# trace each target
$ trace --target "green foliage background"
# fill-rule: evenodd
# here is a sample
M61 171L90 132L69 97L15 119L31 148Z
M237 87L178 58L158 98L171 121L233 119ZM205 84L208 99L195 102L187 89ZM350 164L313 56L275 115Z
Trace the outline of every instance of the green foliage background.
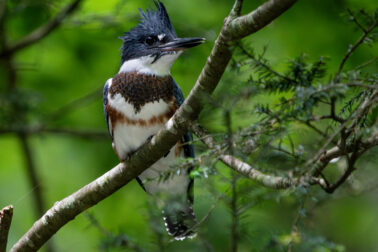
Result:
M63 26L38 43L17 54L16 63L19 73L18 84L23 94L16 98L28 104L30 110L28 122L36 126L47 115L68 103L102 87L106 81L119 70L121 41L117 38L138 22L137 8L144 9L153 5L152 1L120 0L86 0L75 14L65 21ZM314 1L300 1L290 10L267 27L244 41L258 52L269 46L265 55L276 69L283 69L289 59L304 53L311 59L328 56L328 72L335 72L349 45L357 40L360 34L342 14L347 8L372 10L378 6L374 0L318 0ZM32 138L33 152L43 188L43 194L50 206L96 178L118 163L109 139L83 139L61 135L44 134ZM296 251L378 251L378 201L377 190L356 196L347 196L341 192L331 196L322 194L326 200L307 216L306 233L300 239L308 245ZM206 43L183 54L170 71L187 96L195 82L209 54L223 21L233 4L232 0L164 0L178 35L183 37L202 36L208 38ZM291 226L299 205L294 194L285 191L274 193L244 179L240 179L240 188L247 184L255 189L245 197L252 205L241 221L240 231L241 235L240 251L282 251L269 245L271 241L284 242L290 236ZM103 227L115 234L123 233L148 252L156 250L154 233L149 222L149 214L146 203L147 196L135 181L89 210ZM0 207L13 204L15 208L8 248L20 238L36 219L31 195L33 190L28 184L22 152L17 138L11 134L0 136ZM7 30L12 40L17 40L50 19L68 1L38 0L14 0L9 2L13 13L7 21ZM54 239L58 251L96 251L107 238L81 214L58 232ZM51 122L49 126L105 131L100 91L97 99ZM229 251L230 215L229 210L221 200L209 218L202 226L201 231L215 251ZM199 218L205 215L216 200L208 185L216 187L219 193L226 191L227 185L215 175L213 179L198 178L195 183L195 212ZM378 54L376 45L371 47L363 46L352 56L346 67L359 64ZM205 248L200 241L170 242L167 251L201 251ZM221 120L218 113L201 115L201 123L213 130L221 130ZM370 154L370 159L364 162L368 177L378 179L376 156ZM312 143L313 133L298 130L298 138ZM245 1L244 12L250 11L264 1ZM227 72L220 86L232 86L231 76ZM219 166L220 173L227 177L229 173L227 168ZM244 119L236 117L235 125L245 125ZM377 64L370 66L370 71L376 71ZM0 82L0 91L4 92L4 85ZM4 73L1 68L0 75L2 81Z

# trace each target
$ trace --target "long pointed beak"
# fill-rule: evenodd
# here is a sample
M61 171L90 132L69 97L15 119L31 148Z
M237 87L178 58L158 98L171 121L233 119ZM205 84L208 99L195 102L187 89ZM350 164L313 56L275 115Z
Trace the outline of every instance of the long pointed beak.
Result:
M194 38L177 38L165 44L159 46L162 50L163 51L178 51L183 50L200 45L200 44L204 43L205 39L203 38L196 37Z

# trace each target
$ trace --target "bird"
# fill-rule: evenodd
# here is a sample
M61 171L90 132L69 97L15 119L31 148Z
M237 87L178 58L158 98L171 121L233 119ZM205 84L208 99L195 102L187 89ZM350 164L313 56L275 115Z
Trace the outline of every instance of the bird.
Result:
M120 161L125 161L147 141L162 128L184 101L184 97L180 88L173 78L170 73L171 66L184 50L197 46L203 43L205 39L200 37L182 38L178 37L168 15L166 8L161 1L154 1L155 7L144 11L140 9L140 22L121 37L123 43L121 49L121 66L118 73L113 77L107 80L103 90L103 98L104 112L108 130L112 139L112 146ZM187 132L168 153L147 169L136 178L139 183L148 194L157 199L158 205L161 210L168 234L177 240L195 237L196 233L194 229L197 222L193 209L193 179L189 176L192 167L183 172L177 171L167 180L159 181L161 175L172 170L171 166L177 164L178 160L184 157L194 158L194 151L191 132Z

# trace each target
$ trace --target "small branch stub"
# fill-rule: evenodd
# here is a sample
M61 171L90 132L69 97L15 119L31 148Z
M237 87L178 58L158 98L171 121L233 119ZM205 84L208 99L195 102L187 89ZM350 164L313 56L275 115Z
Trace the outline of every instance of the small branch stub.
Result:
M4 208L0 211L0 252L5 252L7 244L8 236L9 231L13 215L13 206L11 205Z

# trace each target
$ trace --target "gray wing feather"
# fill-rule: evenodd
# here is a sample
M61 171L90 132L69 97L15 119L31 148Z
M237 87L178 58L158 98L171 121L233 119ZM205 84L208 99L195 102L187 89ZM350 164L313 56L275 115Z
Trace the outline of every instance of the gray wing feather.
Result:
M193 138L191 133L190 132L186 132L188 133L185 133L182 140L184 145L183 146L184 152L184 156L187 157L194 157L194 149L192 144L184 144L192 142ZM174 80L174 87L173 92L177 102L179 108L183 103L184 101L184 97L182 92L180 88L176 82Z
M105 85L103 91L103 104L104 114L107 126L109 133L113 138L112 133L111 125L109 123L109 117L106 110L106 106L108 103L108 96L109 84L110 80L108 80Z

